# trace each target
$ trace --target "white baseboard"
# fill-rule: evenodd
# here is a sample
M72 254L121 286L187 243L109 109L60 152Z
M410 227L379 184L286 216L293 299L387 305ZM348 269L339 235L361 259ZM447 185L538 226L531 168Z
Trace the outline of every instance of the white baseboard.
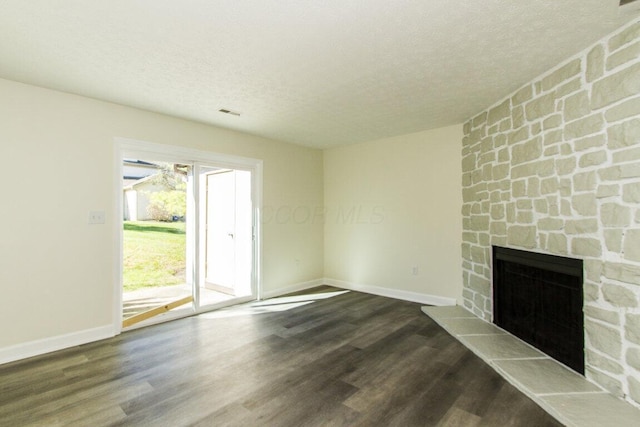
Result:
M274 290L270 291L263 291L260 299L267 299L276 297L284 295L290 293L308 289L315 287L320 286L324 284L324 279L316 279L311 281L303 282L295 284Z
M387 297L424 304L438 306L456 306L456 299L407 291L362 284L358 284L329 278L325 278L323 283L340 288L372 294Z
M47 338L15 345L3 348L0 348L0 364L7 363L59 350L108 338L115 336L113 325L100 327Z

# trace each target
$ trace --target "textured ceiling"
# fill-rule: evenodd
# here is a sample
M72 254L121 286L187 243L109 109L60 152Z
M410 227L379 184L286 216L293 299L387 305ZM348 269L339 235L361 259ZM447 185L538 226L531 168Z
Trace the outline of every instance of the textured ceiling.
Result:
M173 115L289 142L322 148L393 136L462 122L633 17L620 11L618 0L281 0L0 0L0 77ZM219 113L220 108L241 112L241 116Z

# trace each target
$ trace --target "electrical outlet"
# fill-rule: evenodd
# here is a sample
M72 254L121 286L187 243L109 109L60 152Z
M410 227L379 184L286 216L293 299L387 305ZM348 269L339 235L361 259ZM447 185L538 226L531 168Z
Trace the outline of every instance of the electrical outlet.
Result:
M418 266L414 266L412 269L412 275L417 276L419 274L419 270Z
M88 223L91 224L104 224L105 222L105 211L90 211L89 214Z

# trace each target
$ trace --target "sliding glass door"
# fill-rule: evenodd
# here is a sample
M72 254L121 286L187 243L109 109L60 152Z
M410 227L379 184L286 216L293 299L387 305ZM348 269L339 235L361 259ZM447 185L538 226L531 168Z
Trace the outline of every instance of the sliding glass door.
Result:
M215 158L199 160L200 151L191 159L160 151L140 150L125 148L122 152L121 167L122 235L122 285L121 289L122 327L126 328L154 323L254 299L257 295L257 261L256 227L257 221L256 196L256 168L249 165L231 163L227 160L216 162Z
M204 305L218 302L227 299L248 297L252 295L252 288L251 284L253 259L253 209L250 171L231 169L224 169L208 166L199 165L200 209L199 219L201 242L200 248L199 301Z

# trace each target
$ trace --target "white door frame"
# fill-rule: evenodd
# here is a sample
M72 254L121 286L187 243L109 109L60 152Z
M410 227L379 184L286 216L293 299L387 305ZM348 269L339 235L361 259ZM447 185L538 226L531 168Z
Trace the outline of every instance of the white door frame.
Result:
M113 232L116 237L114 247L116 263L114 283L114 333L119 334L122 330L122 304L123 216L122 175L124 158L151 158L155 160L196 165L203 164L216 167L250 171L252 178L251 182L253 218L253 265L251 281L252 296L246 299L261 299L262 295L261 278L261 268L262 240L260 215L262 210L262 194L263 164L262 160L207 151L125 138L115 138L115 177L116 201L113 215L115 219ZM186 257L199 257L200 237L196 230L200 230L198 208L195 204L198 197L192 197L186 202L191 205L189 209L192 214L192 221L186 223L194 230L191 234L195 239L192 245L187 245L187 251L193 251ZM196 267L197 263L193 262L187 267L194 270L191 274L195 283L199 285L199 271ZM196 304L196 309L190 315L217 309L217 305L200 308ZM194 194L199 194L199 180L194 178L193 189ZM183 313L176 316L164 315L162 321L185 316ZM199 292L199 286L194 286L195 292ZM144 326L157 322L144 322Z

